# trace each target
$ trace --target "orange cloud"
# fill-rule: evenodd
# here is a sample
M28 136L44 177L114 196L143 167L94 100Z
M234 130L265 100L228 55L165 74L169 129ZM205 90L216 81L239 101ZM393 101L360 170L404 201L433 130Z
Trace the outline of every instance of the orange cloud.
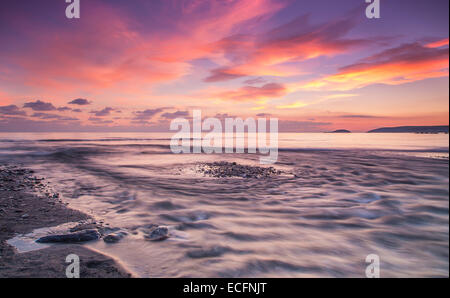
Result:
M106 88L119 90L138 91L160 82L173 80L188 74L191 68L190 61L211 54L210 43L219 37L229 34L234 27L257 17L262 17L276 12L284 6L283 2L265 0L215 1L192 1L162 2L167 14L173 14L169 28L161 32L147 31L152 25L144 26L135 21L126 12L98 2L89 3L82 18L73 26L69 25L47 27L24 21L16 29L23 37L22 43L17 45L13 51L1 55L0 64L5 61L14 66L15 81L20 84L55 91L101 90ZM167 20L156 20L163 22Z
M416 43L399 46L367 58L355 64L343 68L336 74L324 77L310 82L301 86L299 89L334 90L344 91L379 83L383 84L396 85L417 81L429 78L448 76L449 54L448 49L442 49L426 47Z
M216 98L222 100L245 101L255 101L262 102L268 98L280 97L286 94L287 90L283 85L276 83L268 83L260 87L248 86L242 87L237 90L233 91L226 91L217 93L211 97Z
M308 104L300 102L295 102L295 103L284 105L277 106L278 109L295 109L304 107L308 105Z
M447 39L443 39L435 42L429 43L425 46L431 48L436 48L444 46L449 45L449 38L445 38Z

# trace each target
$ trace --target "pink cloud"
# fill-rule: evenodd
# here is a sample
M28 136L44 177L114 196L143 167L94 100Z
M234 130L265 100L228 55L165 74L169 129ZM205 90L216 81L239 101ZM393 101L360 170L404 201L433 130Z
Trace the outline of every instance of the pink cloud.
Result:
M172 19L171 31L159 32L146 32L125 12L100 3L91 3L79 22L72 26L38 26L23 19L16 27L25 38L22 46L17 46L15 51L6 53L2 60L7 60L9 64L14 66L14 75L9 79L36 88L57 90L69 92L80 90L120 89L135 90L179 78L189 73L190 67L189 61L210 54L211 50L208 44L224 34L229 34L234 27L251 19L273 13L284 6L279 2L266 0L216 1L184 1L173 3L163 2L167 9L174 9L180 19Z
M245 101L259 101L264 100L268 98L280 97L286 94L287 92L286 88L282 84L274 83L267 83L260 87L250 86L245 86L233 91L226 91L220 92L211 96L218 98L222 100Z
M234 79L244 76L256 76L273 75L286 76L297 74L282 67L282 63L303 61L321 56L333 56L346 53L359 47L366 46L375 42L369 39L354 39L345 37L356 24L355 20L351 17L316 25L311 25L308 16L298 18L291 22L259 35L238 35L227 37L214 44L215 50L222 53L230 61L227 65L214 69L204 81L209 82L214 82Z

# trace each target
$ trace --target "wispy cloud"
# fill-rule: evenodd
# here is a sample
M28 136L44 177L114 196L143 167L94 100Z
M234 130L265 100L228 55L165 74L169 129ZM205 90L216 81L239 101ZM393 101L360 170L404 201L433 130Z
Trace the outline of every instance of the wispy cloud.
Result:
M95 114L95 116L100 117L106 116L110 115L113 110L114 112L114 108L108 107L103 108L105 109L99 110L95 110L90 112L91 114Z
M189 117L190 114L189 111L175 111L177 112L170 113L170 112L164 113L160 116L163 118L168 119L174 119L180 117L184 118Z
M65 107L61 107L57 108L57 110L62 112L67 111L73 110L71 108L67 107L63 106Z
M450 45L449 44L449 38L445 38L445 39L440 40L426 44L426 47L432 48L436 48L446 46Z
M285 95L287 91L284 85L277 83L267 83L260 87L252 86L245 86L238 89L239 90L223 91L210 96L223 100L242 101L261 101L265 99L272 98L276 98Z
M344 118L359 119L377 119L384 118L386 117L370 115L364 115L360 114L358 115L341 115L336 117L340 118Z
M282 63L303 61L321 56L333 56L355 50L356 48L373 44L375 40L351 38L345 36L357 25L355 16L351 16L317 25L311 25L309 16L305 15L274 29L259 35L236 35L225 38L214 44L216 51L221 52L230 62L226 65L212 70L209 76L205 78L205 82L214 82L234 79L245 76L258 76L270 75L283 76L302 73L298 70L293 72L282 67Z
M53 119L64 121L78 121L79 119L71 117L67 117L55 114L54 114L39 112L40 113L35 113L30 116L32 117L39 118L44 120Z
M162 108L148 109L141 111L136 111L134 112L134 116L132 120L135 122L146 122L153 118L156 115L162 112L167 109L169 108Z
M293 103L284 105L280 105L275 108L282 109L295 109L304 107L308 105L307 103L300 102L297 102Z
M360 88L374 84L380 84L397 85L421 80L429 78L434 78L448 76L449 54L448 48L430 48L418 43L410 43L386 50L374 55L361 60L357 63L342 67L338 73L312 81L302 86L303 89L322 90L340 90L342 91Z

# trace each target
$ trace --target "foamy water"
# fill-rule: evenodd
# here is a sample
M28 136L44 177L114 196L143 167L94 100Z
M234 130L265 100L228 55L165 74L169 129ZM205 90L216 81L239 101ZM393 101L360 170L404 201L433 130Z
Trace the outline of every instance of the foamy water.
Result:
M170 134L66 134L0 134L0 160L18 162L37 171L36 175L48 178L53 186L73 208L79 209L108 224L128 232L128 236L118 243L90 242L88 246L117 258L137 275L147 277L365 277L366 255L375 254L381 256L381 277L402 276L414 277L431 276L448 276L448 218L449 192L448 135L384 134L280 134L280 149L278 161L274 166L286 174L265 179L211 178L195 172L195 166L202 162L226 161L259 166L259 157L253 154L193 154L173 155L168 147ZM144 238L150 224L169 226L171 237L165 241L151 243Z

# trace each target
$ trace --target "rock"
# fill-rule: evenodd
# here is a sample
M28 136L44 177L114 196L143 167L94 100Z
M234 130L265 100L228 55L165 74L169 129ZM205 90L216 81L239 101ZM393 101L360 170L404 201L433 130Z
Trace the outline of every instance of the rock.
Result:
M99 228L95 223L81 223L71 228L68 230L72 233L87 230L93 230Z
M24 219L25 219L29 217L29 215L27 214L25 214L20 217Z
M103 241L107 243L114 243L118 242L128 234L124 232L117 232L119 233L114 233L107 235L103 238Z
M168 228L164 227L158 227L156 228L150 232L150 234L146 236L146 239L152 241L161 241L166 239L169 238L169 232Z
M79 232L70 234L52 235L47 236L39 238L36 242L41 243L69 243L84 242L89 241L96 240L100 238L100 233L96 230L87 230Z
M231 250L230 248L221 246L216 246L210 248L188 251L186 255L191 258L203 258L218 257Z

